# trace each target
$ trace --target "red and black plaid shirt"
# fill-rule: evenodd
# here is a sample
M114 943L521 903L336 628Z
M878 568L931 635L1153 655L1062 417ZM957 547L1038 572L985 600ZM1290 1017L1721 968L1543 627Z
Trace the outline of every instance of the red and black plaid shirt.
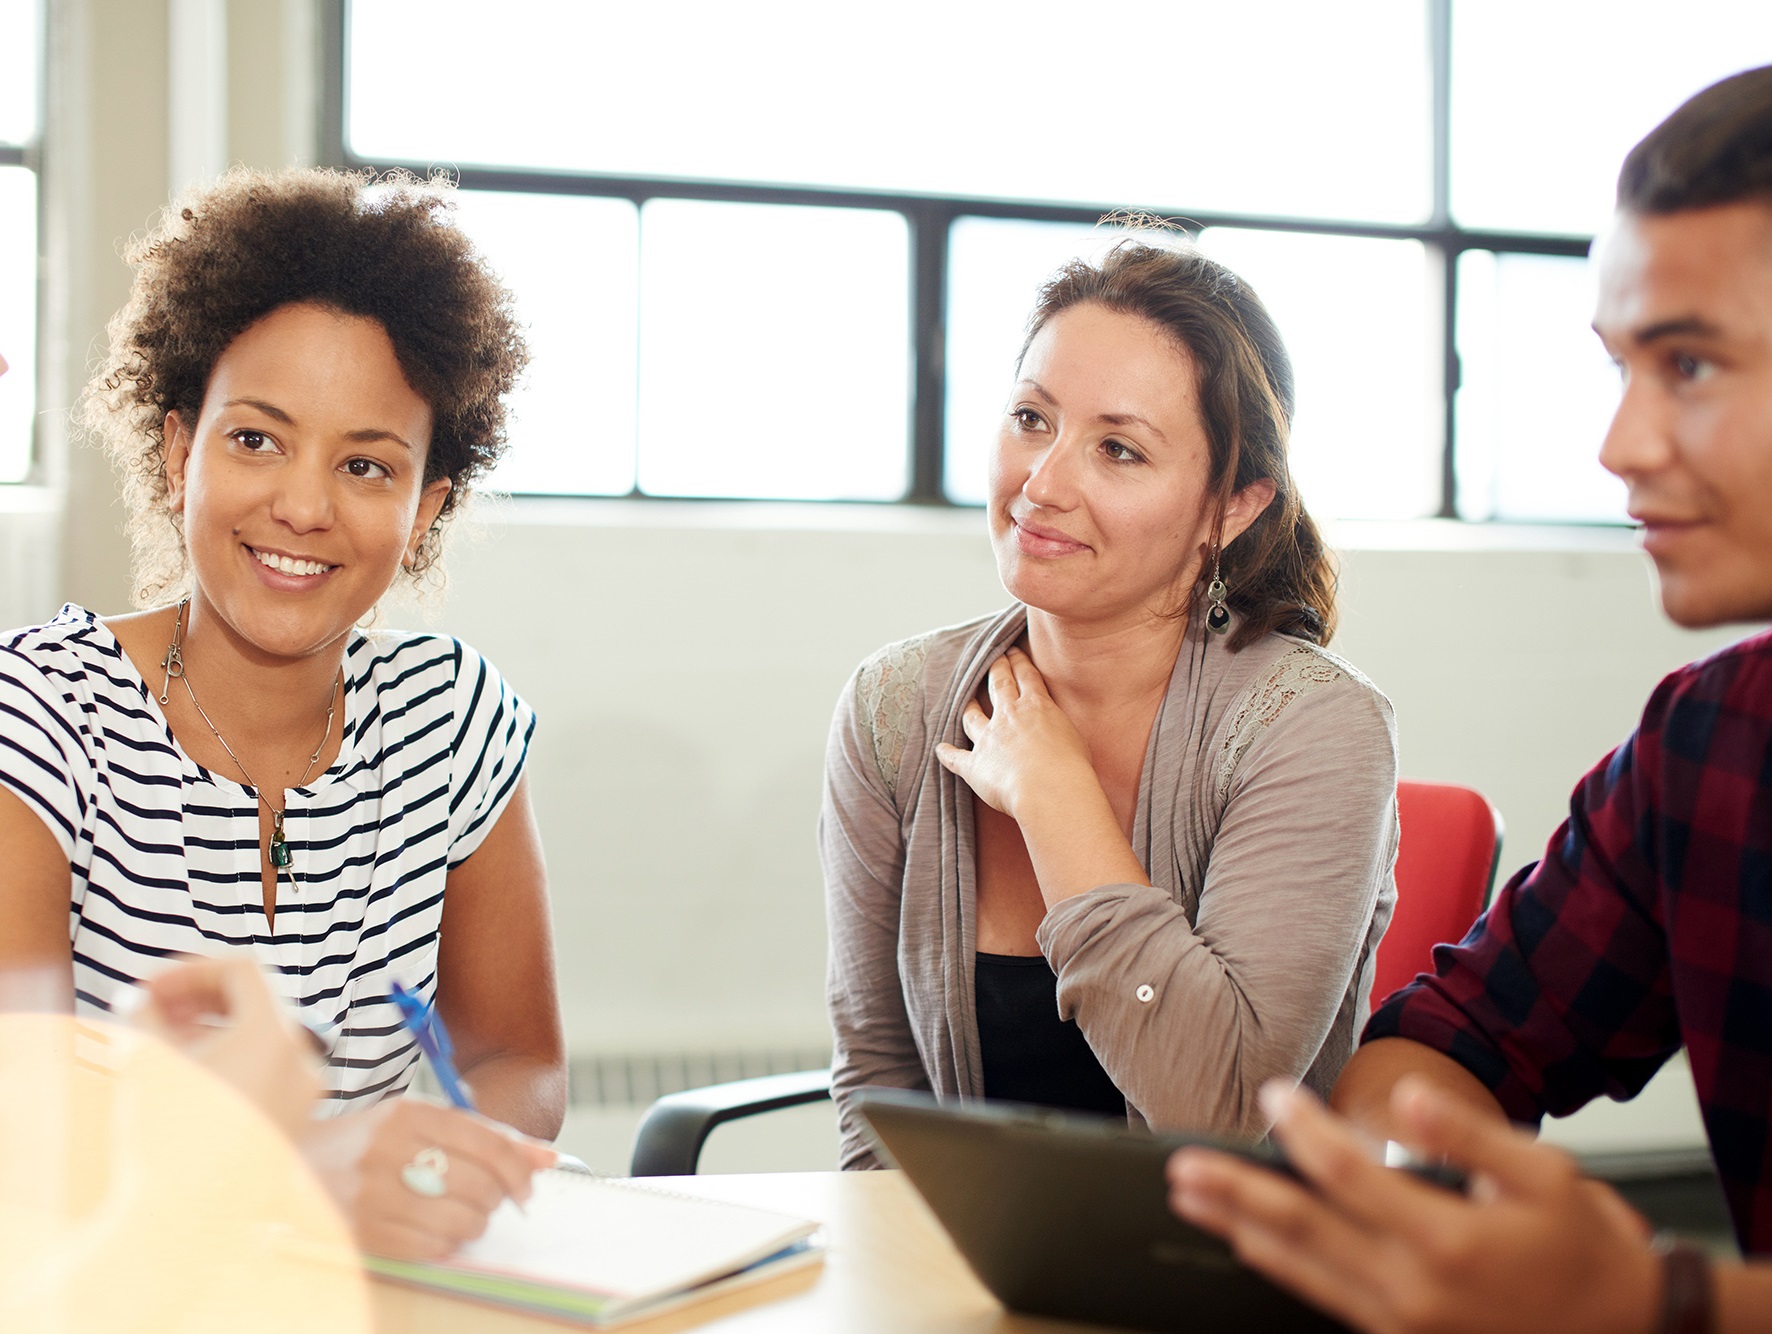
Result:
M1687 1048L1711 1147L1744 1252L1772 1254L1772 633L1765 632L1672 674L1655 689L1636 732L1583 779L1542 860L1516 874L1460 944L1435 947L1435 971L1391 996L1369 1021L1363 1040L1401 1035L1447 1053L1487 1084L1513 1119L1536 1125L1543 1115L1565 1115L1600 1095L1631 1098L1682 1044Z

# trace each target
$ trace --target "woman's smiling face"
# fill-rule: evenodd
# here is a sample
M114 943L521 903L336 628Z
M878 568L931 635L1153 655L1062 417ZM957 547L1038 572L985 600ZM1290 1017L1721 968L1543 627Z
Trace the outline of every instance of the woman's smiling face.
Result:
M282 306L244 330L216 360L196 422L168 413L166 428L168 501L181 516L199 612L214 612L243 645L266 659L304 657L338 642L379 600L437 514L451 486L447 479L423 482L432 424L431 406L407 383L388 335L378 322L305 303Z
M1200 415L1194 359L1157 324L1091 302L1066 308L1046 321L1027 348L991 460L989 517L1000 576L1011 595L1052 615L1090 621L1170 615L1183 605L1200 572L1203 550L1211 541L1210 447ZM1260 507L1244 519L1235 500L1224 523L1226 542L1242 531Z

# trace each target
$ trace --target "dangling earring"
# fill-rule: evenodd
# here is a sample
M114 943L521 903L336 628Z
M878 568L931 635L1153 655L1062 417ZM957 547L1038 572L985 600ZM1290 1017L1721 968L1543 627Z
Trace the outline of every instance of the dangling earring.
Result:
M1230 615L1226 602L1228 589L1221 577L1219 553L1215 547L1213 555L1214 563L1213 574L1207 590L1208 608L1206 619L1207 628L1213 633L1222 634L1229 628Z

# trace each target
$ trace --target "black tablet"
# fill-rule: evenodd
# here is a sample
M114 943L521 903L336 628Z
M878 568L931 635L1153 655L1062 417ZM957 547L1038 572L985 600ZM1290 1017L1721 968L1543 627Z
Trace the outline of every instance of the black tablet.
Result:
M1223 1241L1182 1221L1169 1210L1164 1164L1172 1151L1185 1145L1205 1145L1286 1170L1278 1155L1259 1147L1131 1129L1124 1121L1004 1103L939 1104L925 1093L882 1089L862 1091L856 1102L885 1159L903 1169L986 1287L1011 1310L1139 1330L1256 1333L1344 1331L1345 1327L1303 1304L1239 1263Z

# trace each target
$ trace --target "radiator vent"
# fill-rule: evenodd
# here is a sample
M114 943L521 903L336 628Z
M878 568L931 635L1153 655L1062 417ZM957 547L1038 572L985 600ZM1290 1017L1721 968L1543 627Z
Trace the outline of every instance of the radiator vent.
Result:
M823 1047L740 1052L666 1052L577 1055L569 1060L569 1101L574 1107L645 1107L660 1096L692 1088L739 1079L829 1066L830 1051Z

